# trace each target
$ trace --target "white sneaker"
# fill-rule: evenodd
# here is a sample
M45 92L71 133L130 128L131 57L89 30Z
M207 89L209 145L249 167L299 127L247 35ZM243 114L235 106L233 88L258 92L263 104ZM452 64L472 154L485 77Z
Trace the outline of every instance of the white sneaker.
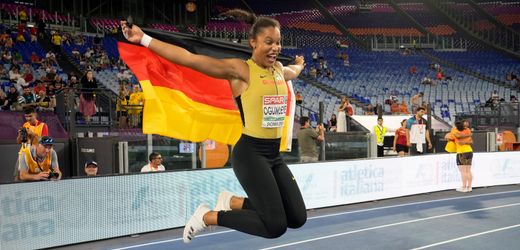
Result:
M190 243L197 233L203 230L208 226L204 223L203 218L205 214L211 211L210 207L206 204L200 204L192 216L188 221L185 226L183 234L183 241L186 243Z
M465 188L465 192L472 192L472 188L470 186L469 188Z
M236 195L228 191L225 190L220 193L215 206L214 211L228 211L232 210L230 206L231 200L233 196L237 196Z
M457 188L456 191L461 192L466 192L464 187L459 187L461 188Z

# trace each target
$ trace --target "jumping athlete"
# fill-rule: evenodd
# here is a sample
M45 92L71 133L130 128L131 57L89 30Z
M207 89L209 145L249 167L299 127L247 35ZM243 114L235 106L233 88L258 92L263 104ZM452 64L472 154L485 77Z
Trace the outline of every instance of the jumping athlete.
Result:
M233 148L232 164L237 178L247 194L247 198L239 197L227 191L222 192L219 196L216 207L212 210L205 204L200 205L186 224L183 236L184 242L189 243L196 234L210 225L219 225L250 234L268 238L275 238L284 234L288 228L300 228L306 221L307 217L305 205L297 184L291 172L281 157L279 152L285 109L280 109L288 104L288 90L285 81L296 79L304 67L304 56L296 56L294 65L284 66L276 60L281 51L281 41L280 24L272 18L258 17L242 10L231 10L225 13L252 24L249 34L249 43L252 48L252 57L246 61L239 59L217 59L202 55L193 54L183 48L166 43L146 35L138 26L122 21L122 30L128 41L141 44L160 56L174 63L188 67L215 78L228 80L242 118L243 126L242 136ZM265 114L264 110L272 110Z

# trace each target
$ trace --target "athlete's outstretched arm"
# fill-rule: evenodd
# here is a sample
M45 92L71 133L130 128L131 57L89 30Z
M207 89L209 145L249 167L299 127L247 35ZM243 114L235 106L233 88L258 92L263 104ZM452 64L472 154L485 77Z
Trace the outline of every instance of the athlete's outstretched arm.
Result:
M188 67L215 78L231 80L234 79L248 80L243 72L248 72L246 63L239 59L217 59L207 56L194 54L181 47L166 43L154 38L153 40L143 32L138 26L134 25L130 28L125 21L121 22L123 33L129 42L145 44L148 48L158 55L173 63Z
M283 67L284 79L288 81L289 80L291 80L297 78L303 69L305 64L304 57L302 56L296 56L295 60L295 64Z

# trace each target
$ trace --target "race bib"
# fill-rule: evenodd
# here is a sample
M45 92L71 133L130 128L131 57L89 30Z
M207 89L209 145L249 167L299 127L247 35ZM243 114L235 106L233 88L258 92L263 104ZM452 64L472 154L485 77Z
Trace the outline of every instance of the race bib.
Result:
M287 95L267 95L263 97L263 109L262 128L278 128L283 127L283 125L287 109L288 99Z

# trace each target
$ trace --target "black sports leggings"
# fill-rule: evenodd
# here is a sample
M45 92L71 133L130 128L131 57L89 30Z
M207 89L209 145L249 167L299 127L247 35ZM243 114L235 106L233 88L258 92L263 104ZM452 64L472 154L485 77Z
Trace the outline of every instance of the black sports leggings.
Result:
M218 225L225 226L242 232L267 238L275 238L284 234L288 228L299 228L306 222L307 216L305 205L301 193L291 172L280 156L279 149L280 139L260 139L243 135L233 149L232 163L235 174L248 196L244 201L242 210L222 211L218 212Z

